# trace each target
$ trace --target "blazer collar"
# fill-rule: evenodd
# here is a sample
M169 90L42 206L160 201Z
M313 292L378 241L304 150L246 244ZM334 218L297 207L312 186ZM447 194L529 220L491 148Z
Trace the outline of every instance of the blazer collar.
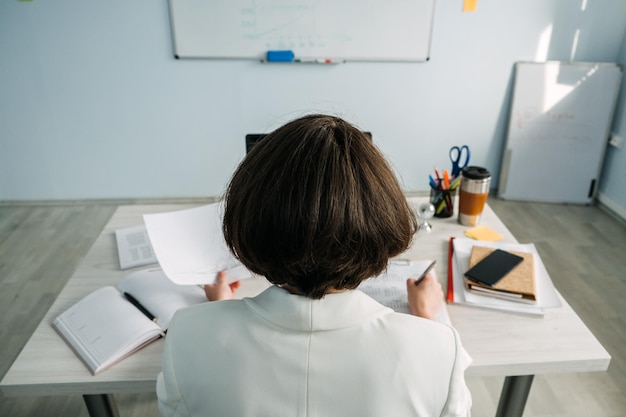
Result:
M277 286L272 286L255 297L243 299L245 303L258 314L267 320L279 326L295 330L310 331L329 330L350 327L375 318L379 316L392 313L392 309L383 306L365 294L357 290L353 290L325 295L322 299L316 300L303 296L295 295Z

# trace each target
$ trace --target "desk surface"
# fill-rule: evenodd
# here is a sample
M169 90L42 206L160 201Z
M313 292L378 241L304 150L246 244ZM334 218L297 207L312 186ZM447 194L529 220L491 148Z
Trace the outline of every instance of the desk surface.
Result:
M113 285L131 270L119 271L114 232L118 228L142 224L142 214L177 210L190 206L178 205L140 205L119 207L29 340L20 354L0 383L3 394L9 396L22 396L108 393L154 391L156 379L160 369L163 340L156 341L99 375L93 376L57 334L50 325L55 317L91 291L106 285ZM601 371L608 369L610 356L576 314L561 296L562 307L548 310L544 317L532 317L460 305L448 305L451 321L460 334L465 347L474 360L466 374L481 376L503 376L574 372ZM455 217L448 219L432 219L433 229L429 234L420 232L406 255L416 259L438 259L436 272L444 287L446 282L448 242L451 236L462 237L467 227L459 225ZM486 206L481 222L504 235L503 242L517 242L513 236L491 209ZM253 295L268 285L264 279L247 280L240 291L240 296ZM417 205L425 198L411 198L411 202Z

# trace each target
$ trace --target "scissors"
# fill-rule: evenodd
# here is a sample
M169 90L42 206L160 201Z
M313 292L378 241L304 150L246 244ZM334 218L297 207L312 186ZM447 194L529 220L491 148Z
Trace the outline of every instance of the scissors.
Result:
M452 163L452 169L451 173L452 177L456 178L462 170L464 168L468 165L470 158L470 151L467 145L460 146L454 146L450 148L449 155L450 159ZM463 162L460 161L463 159Z

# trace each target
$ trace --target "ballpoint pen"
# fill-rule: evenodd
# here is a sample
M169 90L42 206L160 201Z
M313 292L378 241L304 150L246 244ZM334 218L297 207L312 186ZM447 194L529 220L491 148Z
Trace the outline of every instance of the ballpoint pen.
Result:
M134 297L130 294L126 292L123 293L124 297L139 310L147 317L152 321L155 322L157 321L157 317L152 314Z
M416 279L415 284L415 285L419 285L428 274L434 267L436 264L436 260L433 260L432 262L418 278Z

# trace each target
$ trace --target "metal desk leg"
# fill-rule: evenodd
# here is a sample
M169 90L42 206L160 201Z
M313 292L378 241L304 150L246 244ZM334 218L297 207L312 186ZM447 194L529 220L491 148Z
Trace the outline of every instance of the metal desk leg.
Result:
M113 395L109 394L95 394L91 395L82 395L90 417L119 417L119 414Z
M507 376L505 379L496 414L496 417L522 417L525 406L530 390L534 376L535 375L526 375L522 376Z

